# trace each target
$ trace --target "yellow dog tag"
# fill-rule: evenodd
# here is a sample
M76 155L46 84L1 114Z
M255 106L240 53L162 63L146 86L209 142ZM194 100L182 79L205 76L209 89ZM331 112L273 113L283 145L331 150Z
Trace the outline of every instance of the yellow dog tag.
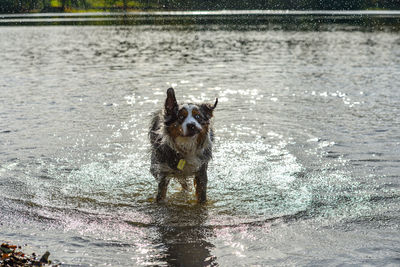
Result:
M182 171L186 163L186 160L182 159L181 159L178 164L177 166L177 170L178 169Z

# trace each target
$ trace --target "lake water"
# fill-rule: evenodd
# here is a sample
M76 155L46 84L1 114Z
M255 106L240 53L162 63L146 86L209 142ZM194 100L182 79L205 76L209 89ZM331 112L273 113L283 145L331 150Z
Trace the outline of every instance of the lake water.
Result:
M290 30L277 24L245 25L219 24L202 25L70 26L0 26L0 240L20 244L37 253L51 252L50 259L65 266L133 266L154 265L207 266L326 265L382 265L395 266L400 264L400 35L395 26L387 29L347 25L326 24L307 30ZM149 172L150 159L147 132L151 112L162 107L167 87L175 87L178 102L211 102L218 96L219 102L215 115L215 154L209 168L209 200L206 206L195 205L193 193L186 195L180 192L178 184L170 185L167 205L154 204L156 184Z

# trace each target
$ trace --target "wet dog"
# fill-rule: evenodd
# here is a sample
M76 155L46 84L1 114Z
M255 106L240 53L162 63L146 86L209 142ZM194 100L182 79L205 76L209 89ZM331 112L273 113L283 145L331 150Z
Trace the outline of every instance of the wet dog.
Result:
M168 185L171 178L177 178L179 182L184 190L188 190L188 178L194 175L194 183L197 200L200 204L206 202L207 180L207 171L208 163L212 157L212 145L214 137L213 131L211 125L211 120L213 117L213 112L216 107L218 102L218 97L213 105L205 103L199 104L194 104L190 103L178 105L173 88L168 88L164 109L154 112L149 132L149 137L151 145L151 164L150 171L156 179L158 183L157 202L165 201Z

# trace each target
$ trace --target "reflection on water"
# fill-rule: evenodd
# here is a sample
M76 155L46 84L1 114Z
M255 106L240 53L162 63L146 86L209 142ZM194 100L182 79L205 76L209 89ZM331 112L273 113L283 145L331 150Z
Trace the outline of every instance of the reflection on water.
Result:
M216 266L215 257L211 255L211 251L213 244L207 241L213 234L212 228L203 226L207 219L207 207L196 206L190 207L185 206L183 207L167 205L162 207L155 213L158 218L156 219L157 223L157 230L160 235L160 240L156 240L165 247L161 260L169 265L176 266L189 266L193 265L202 266Z
M365 263L364 259L371 259L371 264L395 264L397 255L393 248L398 246L399 190L399 98L398 93L399 77L395 75L400 63L400 39L394 31L335 31L335 24L327 31L292 31L272 30L268 27L234 29L219 25L205 27L152 26L73 27L1 27L0 55L0 148L1 238L31 245L44 250L50 250L55 261L69 264L122 266L143 265L239 265L329 265ZM209 201L206 206L197 206L193 192L186 194L179 191L179 186L172 184L166 205L158 205L153 201L156 185L149 171L147 132L151 112L161 107L165 97L165 88L175 87L178 99L195 102L209 101L218 95L220 103L216 112L214 158L209 167Z

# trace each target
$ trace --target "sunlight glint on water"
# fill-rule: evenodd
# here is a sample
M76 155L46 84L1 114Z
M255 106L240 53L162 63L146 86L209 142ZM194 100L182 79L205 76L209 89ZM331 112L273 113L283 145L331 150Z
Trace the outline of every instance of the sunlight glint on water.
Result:
M290 265L393 264L397 262L399 203L399 115L398 74L400 43L397 33L389 31L349 31L326 25L329 31L286 31L273 26L240 28L212 25L195 27L176 26L44 27L1 27L0 80L0 191L2 199L0 222L2 238L49 250L56 261L74 265L82 264L115 266L184 264L195 260L229 266L234 262L240 265ZM166 88L175 86L178 101L212 101L218 96L220 101L215 116L216 140L209 169L209 202L203 207L195 204L193 191L188 195L181 193L178 183L171 184L166 205L154 204L156 184L149 172L149 148L147 132L151 112L162 107Z

